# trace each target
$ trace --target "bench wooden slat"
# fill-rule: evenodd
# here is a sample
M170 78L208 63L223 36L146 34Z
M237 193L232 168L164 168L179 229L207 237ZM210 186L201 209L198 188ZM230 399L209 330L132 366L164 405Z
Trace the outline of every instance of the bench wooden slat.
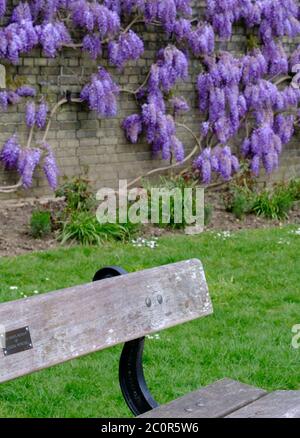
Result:
M202 265L199 260L190 260L104 280L12 302L0 304L0 324L4 326L7 332L27 326L29 327L33 348L7 356L0 350L0 383L77 357L150 334L166 328L192 320L212 313L212 306Z
M300 418L300 391L276 391L271 393L259 400L241 409L236 411L230 415L228 415L228 418Z
M208 386L169 403L158 407L138 417L143 418L218 418L223 417L236 410L258 399L267 393L260 389L244 384L228 379L222 379Z

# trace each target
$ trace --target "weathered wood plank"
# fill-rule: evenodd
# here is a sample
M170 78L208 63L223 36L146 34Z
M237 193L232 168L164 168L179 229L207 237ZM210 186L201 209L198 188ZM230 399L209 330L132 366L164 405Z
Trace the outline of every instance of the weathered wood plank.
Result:
M212 306L202 265L199 260L191 260L99 281L25 299L1 304L0 309L0 322L7 332L29 326L33 349L6 356L0 349L0 383L61 362L150 334L212 313Z
M208 386L169 403L161 406L140 416L143 418L214 418L223 417L253 401L258 399L267 393L263 390L228 379L223 379Z
M250 404L241 409L236 411L228 416L228 418L300 418L300 391L276 391L269 394L261 399Z

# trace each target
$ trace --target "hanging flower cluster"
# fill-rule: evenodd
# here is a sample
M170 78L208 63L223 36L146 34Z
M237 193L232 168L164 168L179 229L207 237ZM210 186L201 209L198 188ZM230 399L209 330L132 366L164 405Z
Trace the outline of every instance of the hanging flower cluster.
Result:
M281 152L282 148L282 144L281 140L278 135L276 135L270 124L267 123L253 131L251 138L244 141L243 147L243 151L246 156L249 155L252 157L252 170L255 175L259 174L261 163L269 174L278 167L278 157Z
M129 141L134 144L137 143L139 136L142 132L143 128L142 122L142 118L141 116L137 114L133 114L126 118L123 122L123 129L125 130L126 136Z
M104 116L109 117L117 115L117 103L116 99L119 92L119 88L113 81L110 75L105 69L100 67L98 70L98 73L93 75L89 84L85 85L81 93L81 98L83 101L87 101L90 109L96 111L99 116Z
M207 18L212 24L216 33L227 40L231 37L232 33L233 24L243 19L249 28L259 26L259 32L264 43L269 42L275 38L285 36L294 37L300 34L300 25L298 19L299 7L296 0L263 0L259 1L245 0L207 0Z
M7 169L12 169L16 168L18 161L21 149L21 146L20 146L16 135L14 135L8 139L4 144L4 145L0 154L0 159L3 163Z
M215 36L214 31L211 25L206 23L204 24L199 24L195 30L190 29L188 33L186 33L189 45L192 51L195 56L206 55L212 55L214 51L215 47Z
M97 32L102 40L107 37L116 35L120 29L120 17L116 12L112 11L105 6L100 4L96 2L91 3L87 1L83 0L76 1L71 1L72 19L75 25L79 26L83 28L89 32Z
M281 90L274 83L262 78L271 73L287 73L288 62L286 58L282 58L276 65L276 57L271 58L264 56L264 52L257 49L251 53L238 59L227 53L221 54L216 62L207 63L207 72L200 74L198 79L199 105L199 110L207 116L207 120L201 126L201 132L204 137L214 135L218 143L226 145L239 131L245 120L245 115L253 117L257 125L250 137L245 139L241 148L243 155L251 160L251 166L254 174L258 175L260 168L264 167L267 173L271 173L278 168L279 159L283 146L289 142L293 134L294 117L274 117L277 111L288 111L298 106L300 102L300 90L289 86ZM207 148L196 161L195 165L201 172L204 183L208 181L208 177L213 172L220 173L226 180L226 173L223 168L216 164L216 157L220 157L218 144L214 149ZM235 173L237 168L235 158L230 172ZM226 169L230 169L229 164Z
M186 149L176 134L176 117L190 110L185 98L174 95L176 84L188 80L189 60L192 56L201 66L196 86L199 97L201 147L193 165L205 183L210 183L214 173L227 180L239 169L238 154L248 159L255 175L262 167L269 173L277 168L282 147L290 141L299 117L300 90L292 84L280 83L281 76L288 76L300 62L300 45L289 58L279 39L283 37L295 37L300 35L300 6L298 0L206 0L205 15L194 20L192 16L191 0L38 0L17 2L13 9L7 8L7 0L0 0L0 15L5 23L0 29L0 59L17 65L21 56L39 45L46 57L54 58L64 46L79 47L99 63L98 70L83 88L79 97L100 117L111 117L117 115L117 98L121 90L109 72L101 66L101 57L107 54L110 64L121 71L128 61L138 61L144 53L144 43L136 31L135 24L140 23L159 25L165 33L165 46L158 52L156 61L150 66L146 81L133 94L141 110L123 120L123 129L128 140L135 144L143 133L155 155L160 154L163 159L183 162ZM46 143L22 146L14 134L4 145L0 154L0 159L7 169L17 169L21 176L24 187L31 186L34 169L40 162L51 188L55 188L57 184L58 170L52 148ZM16 89L0 91L0 110L4 111L28 97L25 108L25 121L32 139L34 129L46 129L49 111L46 99L36 95L36 90L26 84ZM216 51L216 38L231 39L234 23L243 22L259 40L253 50L240 57L225 51ZM232 153L237 138L242 138L239 154ZM76 35L76 45L71 36Z
M46 102L44 100L37 108L33 101L29 101L26 106L26 113L25 118L27 127L31 128L36 125L39 129L43 129L45 127L47 119L48 110L48 106Z
M109 43L108 49L109 53L109 59L111 63L121 69L127 61L132 60L136 60L140 58L144 51L144 45L142 41L137 34L130 30L129 32L120 35L117 41L113 41Z
M58 180L59 170L57 166L55 157L50 145L46 143L43 144L43 145L46 151L46 156L44 160L43 169L47 179L50 187L54 190L56 189L58 184Z
M150 75L148 88L150 93L154 94L160 89L167 94L172 89L178 80L186 80L188 77L188 62L187 58L184 53L171 44L164 49L161 49L158 53L158 59L156 64L152 65Z
M246 110L246 103L244 97L240 92L239 86L242 76L242 70L239 61L227 52L222 54L217 62L213 62L208 68L208 72L204 73L199 76L197 85L199 94L199 105L200 111L208 114L209 131L215 134L218 141L223 144L226 144L232 136L236 134L239 128L241 119L245 114Z
M175 97L170 100L170 102L171 106L175 115L185 113L189 111L190 109L189 105L183 97L179 98L180 97Z
M5 28L0 30L0 57L9 60L12 64L16 64L19 62L19 58L22 53L27 53L31 51L38 43L38 36L36 31L31 21L25 21L25 20L20 23L12 23Z
M54 190L57 188L59 171L56 162L55 157L49 145L45 144L40 145L40 147L32 148L28 147L22 148L16 134L15 134L5 142L0 154L0 160L4 165L6 169L12 170L16 170L19 174L22 180L22 184L25 189L30 188L32 185L34 172L43 157L45 151L46 155L43 160L43 169L50 187Z
M290 70L292 71L294 66L295 67L298 64L300 64L300 45L292 54L289 61Z
M38 148L24 148L26 149L21 149L17 165L18 172L22 177L23 188L27 188L31 187L33 178L33 174L41 158L41 150Z
M58 21L54 21L56 22L51 22L40 25L35 28L38 38L39 42L43 48L43 51L46 56L52 58L56 56L58 50L65 44L71 43L71 38L69 32L63 23Z
M232 154L230 146L226 146L222 147L218 146L213 149L209 148L205 148L199 156L194 162L194 167L201 173L203 182L206 184L210 183L212 177L212 173L214 172L221 175L225 181L230 179L233 173L238 172L239 168L239 162L236 156Z
M82 41L83 46L83 50L84 50L89 53L90 57L94 60L96 60L102 53L102 44L100 39L99 36L92 34L87 34L83 39L83 43Z
M6 0L0 0L0 17L3 17L5 13L6 9Z
M146 101L142 105L142 112L141 116L137 115L130 116L124 121L123 125L127 137L131 142L136 143L139 134L145 130L148 143L152 145L152 149L155 156L161 153L163 159L169 160L174 156L177 162L181 162L184 158L184 147L180 140L176 137L176 127L174 118L167 112L163 93L169 93L178 81L186 79L188 75L188 62L186 56L174 46L171 45L159 51L157 62L151 68L149 79L146 89L141 94L141 100ZM175 114L179 112L186 112L189 108L187 104L183 99L175 98L170 101Z

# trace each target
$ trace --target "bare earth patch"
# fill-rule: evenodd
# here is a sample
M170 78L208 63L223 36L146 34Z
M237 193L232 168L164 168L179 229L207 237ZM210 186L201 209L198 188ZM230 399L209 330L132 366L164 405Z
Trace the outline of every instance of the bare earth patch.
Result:
M49 209L53 208L53 202L46 200L41 201L33 200L24 200L20 201L0 201L0 256L12 256L34 251L44 250L56 247L59 245L53 232L48 236L42 239L34 239L30 234L30 229L29 224L32 212L34 210L38 208L44 208Z
M225 210L223 202L219 192L214 193L209 193L206 197L205 202L213 206L213 213L212 220L207 229L210 230L234 231L239 230L246 229L267 228L277 226L284 224L300 224L300 205L295 204L295 208L291 211L287 220L282 221L266 219L266 218L254 215L247 215L241 220L236 219L234 215Z
M60 246L56 238L56 234L52 233L48 236L42 239L34 239L30 234L30 229L29 224L31 216L33 210L44 208L48 210L54 210L59 208L61 201L57 201L52 199L25 199L27 200L9 201L0 201L0 256L14 256L34 251L38 251L50 249ZM206 228L206 230L213 231L235 231L244 229L265 228L287 224L300 224L300 205L296 206L290 214L289 219L281 222L274 220L274 221L252 215L248 215L242 220L238 220L232 214L225 211L221 197L219 193L209 193L206 197L206 202L213 206L213 210L211 223ZM146 236L158 236L175 233L173 230L162 229L152 226L146 226L139 234ZM176 233L182 233L182 231L177 231Z

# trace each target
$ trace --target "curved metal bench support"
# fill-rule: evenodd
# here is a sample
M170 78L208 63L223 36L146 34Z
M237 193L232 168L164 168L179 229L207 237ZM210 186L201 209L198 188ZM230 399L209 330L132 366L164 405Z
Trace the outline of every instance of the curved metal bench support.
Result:
M147 386L144 375L142 362L145 337L124 343L124 345L120 359L119 370L119 381L123 396L128 406L134 415L140 415L157 407L158 403L153 398ZM127 271L119 267L113 266L100 269L94 276L93 281L98 281L104 279L127 274Z

